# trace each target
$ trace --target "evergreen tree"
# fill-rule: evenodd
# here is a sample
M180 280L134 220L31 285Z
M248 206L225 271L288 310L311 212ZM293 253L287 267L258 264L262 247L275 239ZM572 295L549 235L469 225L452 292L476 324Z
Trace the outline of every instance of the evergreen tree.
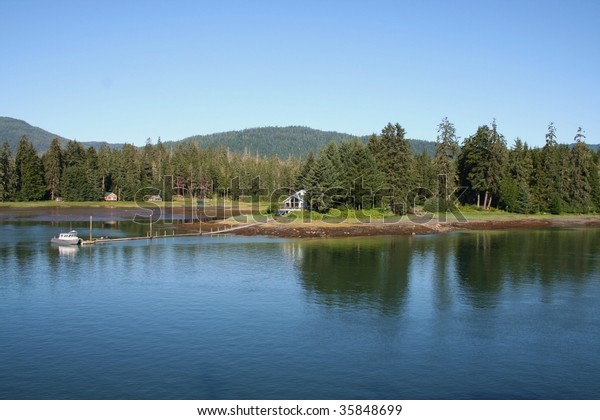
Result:
M85 156L85 150L81 144L74 140L68 142L63 154L64 163L65 167L72 167L77 166L84 165L86 157Z
M490 191L490 196L488 202L487 209L491 207L493 195L500 198L500 187L503 180L506 176L508 163L508 150L504 136L498 132L495 118L492 123L492 127L491 136L489 141L490 155L489 170L488 187Z
M449 122L448 118L444 118L438 127L434 165L439 180L437 190L438 203L442 204L444 209L453 202L453 194L457 186L458 178L456 161L460 150L455 129L453 124ZM451 203L446 203L447 199Z
M576 142L571 150L570 159L570 183L568 191L570 200L571 211L587 213L592 209L592 186L590 182L594 168L593 156L584 141L585 137L580 126L574 140Z
M136 194L141 188L140 161L137 148L130 144L125 144L122 150L118 151L114 156L113 187L113 191L118 195L119 200L128 201L132 201L136 198ZM185 184L181 185L184 189Z
M571 177L572 173L570 168L571 164L571 148L566 144L559 144L557 149L558 163L558 180L557 182L561 208L569 210L568 209L572 200L571 189Z
M74 166L69 166L64 169L61 181L61 192L64 199L68 201L88 201L90 189L85 168L83 165L76 165Z
M545 138L546 142L540 153L540 158L536 176L537 180L536 187L536 197L541 211L548 211L557 214L561 212L561 171L559 155L559 149L557 141L556 129L551 121L548 128Z
M306 189L306 197L312 209L320 212L324 212L332 208L336 202L338 192L340 188L339 180L339 173L340 163L338 149L335 143L331 142L324 150L320 151L310 172L306 180L308 185Z
M501 185L506 173L507 159L506 143L503 136L498 133L495 120L491 129L487 126L480 126L475 135L465 139L459 158L459 170L461 181L465 185L470 186L471 193L464 196L464 200L476 200L477 206L482 206L484 210L489 209L493 203L493 199L499 200Z
M59 138L54 138L51 143L48 151L43 155L43 161L46 183L46 188L49 192L51 200L56 200L54 199L60 195L60 182L64 168L63 153L61 147Z
M366 208L367 209L371 208L379 201L375 194L382 186L384 182L384 177L378 167L374 157L368 147L355 140L353 142L345 141L341 143L339 148L341 165L340 170L340 184L343 188L347 198L346 204L349 208L360 209Z
M152 167L153 173L153 177L155 184L162 186L163 180L164 174L165 176L167 153L166 149L159 136L155 149L154 158ZM211 164L212 162L212 154L211 156Z
M407 210L407 203L413 200L409 195L415 187L415 178L416 180L414 161L410 146L405 137L405 130L398 124L393 125L389 123L382 131L380 138L380 143L381 149L377 156L378 159L377 164L382 170L385 176L387 186L393 190L393 198L390 204L393 212L399 214L404 214Z
M21 201L33 201L42 200L45 195L45 185L43 177L43 167L41 159L37 155L35 150L32 145L28 140L26 136L23 136L18 145L15 158L16 176L17 199Z
M596 212L600 212L600 149L593 157L590 172L590 179L591 193L592 203Z
M86 181L88 189L86 196L86 201L96 201L102 199L99 170L99 164L98 155L96 151L93 147L89 147L86 151L85 162Z
M453 204L452 200L447 200L447 196L451 191L446 192L444 188L440 184L440 178L445 179L446 176L438 177L439 172L436 168L435 162L427 153L423 152L414 157L415 163L415 186L413 190L414 195L412 205L424 204L426 200L435 197L434 204L436 204L435 208L427 211L435 210L435 212L447 210L449 206Z
M381 139L377 135L373 133L369 138L367 143L368 147L369 150L377 162L378 161L382 161L382 153L383 155L382 148Z
M63 154L63 158L65 163L61 179L61 192L65 200L72 201L96 201L102 199L101 174L100 176L98 154L92 146L85 150L80 143L70 140ZM104 153L106 152L107 148L105 146Z
M312 171L315 163L315 159L314 154L312 150L310 150L306 159L302 167L294 184L294 189L297 191L302 189L306 189L308 186L308 179L307 179L309 175Z
M109 147L104 143L100 148L98 155L98 175L100 179L100 197L104 197L104 194L112 191L112 181L113 161L112 152Z
M16 181L16 170L15 163L13 159L9 143L5 141L0 152L0 201L11 201L15 199Z
M487 186L489 154L489 148L488 143L490 130L488 126L480 126L475 135L466 138L463 142L458 163L460 180L461 184L468 187L468 193L463 195L462 199L468 202L476 201L478 208L483 202L481 194L487 191Z
M533 160L527 144L523 143L521 139L516 138L514 147L509 153L509 176L505 181L511 190L510 182L514 185L514 201L510 203L506 200L510 195L504 194L502 195L508 210L513 212L526 214L532 212L534 208L530 190L530 181L533 175Z

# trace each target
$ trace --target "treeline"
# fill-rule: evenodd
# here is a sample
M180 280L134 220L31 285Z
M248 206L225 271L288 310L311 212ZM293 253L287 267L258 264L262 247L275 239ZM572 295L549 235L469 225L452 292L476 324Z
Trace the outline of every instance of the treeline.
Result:
M305 188L312 209L323 212L333 208L389 208L400 214L411 212L423 205L426 211L448 211L459 205L474 205L484 210L494 207L517 213L531 213L546 212L557 214L564 212L588 213L600 211L600 185L599 168L600 152L594 153L584 144L585 136L581 127L575 136L573 146L558 144L554 124L549 124L545 145L541 148L532 148L517 138L510 149L494 121L491 126L483 125L459 145L454 125L445 118L439 125L434 158L424 153L412 153L403 128L398 124L388 124L379 135L372 135L366 146L358 142L331 143L316 155L309 155L297 180L296 188Z
M299 159L290 158L284 161L276 156L271 157L251 156L247 153L234 153L223 147L202 149L193 143L183 143L168 147L160 142L139 148L129 144L118 150L103 145L98 151L92 147L85 148L76 141L69 141L63 149L58 138L53 140L48 151L40 156L25 136L20 141L13 159L9 144L5 142L0 151L0 201L32 201L61 198L68 201L91 201L102 200L107 192L114 192L120 200L128 201L141 200L148 195L160 194L165 200L171 200L173 195L183 195L187 197L206 198L219 194L236 200L242 195L258 195L266 190L272 191L293 186L301 164Z
M231 151L224 147L201 147L191 141L167 145L159 142L138 148L128 144L117 151L104 145L98 150L71 140L64 148L56 138L46 153L39 155L26 137L21 138L14 157L6 141L0 151L0 201L30 201L60 198L70 201L102 200L106 192L115 192L120 200L140 200L148 195L159 194L167 201L175 194L202 198L222 196L236 200L241 196L270 197L273 201L296 190L304 189L312 209L323 213L333 208L385 208L401 214L423 207L428 211L452 210L457 205L473 205L482 209L497 208L519 213L560 212L590 213L600 211L600 152L592 152L586 145L583 130L578 129L572 146L558 144L554 124L549 124L544 147L532 148L517 138L510 149L495 122L480 127L459 145L454 125L445 118L439 125L434 157L429 153L415 153L400 124L388 124L379 135L372 134L366 144L359 139L331 143L318 151L310 151L305 159L269 157Z

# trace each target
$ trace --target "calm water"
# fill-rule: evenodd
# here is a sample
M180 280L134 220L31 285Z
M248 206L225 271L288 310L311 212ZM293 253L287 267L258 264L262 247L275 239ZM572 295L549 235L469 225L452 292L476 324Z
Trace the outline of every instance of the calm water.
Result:
M401 399L522 398L533 399L600 398L600 230L533 230L462 233L432 236L341 240L295 241L252 237L175 238L105 245L80 249L52 247L47 240L66 226L34 223L0 223L0 399ZM105 230L108 236L129 234L127 224Z

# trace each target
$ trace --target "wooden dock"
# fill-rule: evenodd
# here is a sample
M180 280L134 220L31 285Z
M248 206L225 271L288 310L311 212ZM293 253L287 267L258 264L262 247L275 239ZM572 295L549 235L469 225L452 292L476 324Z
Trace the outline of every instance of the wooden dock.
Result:
M163 235L150 235L138 237L108 238L93 238L90 240L81 240L81 246L90 246L98 244L104 244L129 241L151 240L182 237L190 237L209 236L226 234L233 231L259 224L260 223L253 223L251 224L247 224L226 228L201 232L203 231L196 232L167 235L165 231Z

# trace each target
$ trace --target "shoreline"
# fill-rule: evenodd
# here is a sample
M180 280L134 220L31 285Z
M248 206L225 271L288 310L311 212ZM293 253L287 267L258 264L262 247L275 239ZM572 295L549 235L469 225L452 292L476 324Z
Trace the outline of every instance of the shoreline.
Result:
M416 223L407 218L391 223L377 221L370 223L361 223L357 221L345 221L337 223L319 221L303 222L259 216L268 221L244 223L236 220L236 216L245 212L225 206L206 206L201 222L195 219L193 209L189 207L178 207L162 211L161 216L179 232L217 232L236 228L226 233L247 236L267 236L285 238L328 238L390 236L437 234L461 231L490 230L500 230L551 227L564 228L600 227L600 215L541 215L491 214L479 213L472 215L471 220L459 221L453 219L446 221L439 221L434 218L425 223ZM83 206L57 207L37 207L25 208L0 206L0 222L87 222L92 215L95 222L132 221L135 216L148 217L150 213L144 214L144 210L151 210L152 206L147 208L122 206L87 207ZM244 218L251 218L251 214L246 214Z
M231 234L246 236L267 236L285 238L326 238L392 236L405 236L450 233L460 231L495 230L503 230L552 227L561 228L581 228L585 227L596 228L600 227L600 216L595 215L591 216L542 216L538 217L532 216L522 218L517 216L506 219L485 218L462 222L453 221L441 222L432 221L421 224L405 221L387 224L379 223L347 223L331 224L315 222L309 223L285 223L274 221L266 223L252 223L245 226L241 223L232 223L225 221L214 223L202 223L202 229L208 230L210 225L219 226L225 229L235 227ZM196 229L198 225L192 224L189 228Z

